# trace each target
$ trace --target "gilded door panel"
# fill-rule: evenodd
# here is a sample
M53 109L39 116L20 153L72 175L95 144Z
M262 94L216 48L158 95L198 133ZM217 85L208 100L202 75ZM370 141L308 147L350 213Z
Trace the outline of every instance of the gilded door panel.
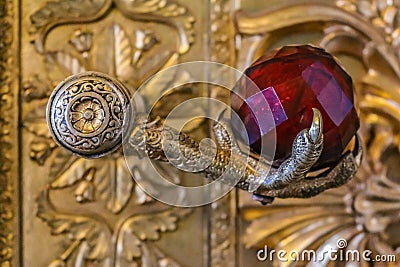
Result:
M320 250L325 246L334 246L341 237L348 242L348 248L371 249L376 254L395 254L399 260L399 169L399 90L400 86L399 39L400 3L396 1L366 1L340 0L301 1L173 0L86 0L80 1L6 0L0 2L0 221L0 266L266 266L270 264L257 259L257 252L266 245L270 248L289 250L311 249ZM253 202L248 194L233 192L215 203L201 208L185 209L174 208L150 199L132 180L119 151L105 159L85 160L69 154L57 147L50 137L45 120L45 105L53 87L68 75L88 70L102 71L120 79L133 91L147 78L159 70L181 62L196 60L218 61L242 69L270 49L283 45L310 42L324 47L338 57L355 81L362 124L361 135L366 145L363 166L351 183L337 190L331 190L315 198L300 200L277 200L273 205L265 207ZM229 101L222 89L190 86L179 96L169 96L184 99L195 95L210 96ZM160 170L176 181L186 182L196 180L159 164ZM200 122L189 127L190 133L199 137L207 134L207 124ZM156 84L149 96L160 93L166 84ZM170 107L159 105L159 112L164 115ZM292 262L278 262L274 265L297 265ZM136 172L139 177L152 174Z
M209 10L220 3L209 4L205 1L121 1L98 0L94 1L22 1L21 40L21 109L22 139L21 154L22 172L21 189L23 203L22 208L22 263L27 266L205 266L211 259L208 243L209 229L206 215L212 212L211 207L188 209L170 207L148 197L131 177L121 152L117 152L111 156L103 159L89 160L78 158L57 147L50 138L44 115L46 102L55 84L70 75L84 71L92 70L104 72L116 77L126 84L132 92L144 81L159 70L180 62L205 59L210 56L207 49L209 24L211 20ZM142 178L151 174L138 167L135 175ZM147 94L157 94L165 84L154 84L154 91ZM178 174L170 172L171 179L186 179ZM193 94L201 95L205 93L195 88L190 88ZM164 165L160 171L171 172Z

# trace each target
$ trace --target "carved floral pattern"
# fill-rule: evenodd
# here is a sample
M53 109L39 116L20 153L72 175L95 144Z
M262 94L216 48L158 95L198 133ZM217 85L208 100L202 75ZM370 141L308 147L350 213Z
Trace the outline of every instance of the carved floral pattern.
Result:
M90 51L92 44L92 39L93 33L91 32L85 31L81 31L79 30L74 32L74 36L69 40L70 44L74 46L74 47L78 52L83 54Z
M60 84L60 92L52 96L49 101L49 109L54 110L54 114L48 115L48 120L51 125L51 131L59 143L68 147L75 153L82 155L90 151L90 153L95 151L100 154L115 150L119 146L122 136L121 130L124 119L130 120L125 108L129 100L126 90L122 86L120 91L112 87L121 87L118 85L109 84L105 79L97 81L88 79L82 80L78 77L73 82Z
M172 231L176 229L178 220L186 216L191 211L187 209L170 208L166 210L155 213L141 214L131 216L124 220L117 231L113 231L105 222L94 218L95 217L63 213L59 212L51 203L48 198L47 192L45 190L38 198L38 212L37 216L47 223L51 229L51 233L54 235L66 234L71 242L63 254L49 264L50 267L61 266L65 266L69 262L74 262L74 265L83 266L164 266L168 264L167 266L178 266L176 262L168 258L148 241L154 241L160 239L160 233ZM109 241L111 239L115 240L115 245Z
M189 214L190 209L177 209L160 205L147 196L135 183L120 151L109 156L94 160L78 158L55 145L47 129L44 115L46 102L53 88L59 81L52 80L51 75L35 74L24 82L24 101L37 103L37 108L27 114L23 121L24 128L34 137L30 147L30 158L39 164L49 166L52 181L37 199L38 209L37 216L49 225L52 235L65 235L69 240L66 250L48 266L179 266L176 262L166 256L151 242L160 239L160 233L174 231L177 227L178 221ZM129 89L136 88L151 75L163 68L178 61L180 55L188 51L193 41L193 18L185 7L170 1L85 0L49 2L31 16L32 29L30 33L37 52L43 56L47 65L66 76L90 70L105 71L104 66L108 67L108 74L117 78L126 84ZM175 31L177 36L175 49L164 49L162 53L154 48L163 46L163 42L152 30L137 28L129 32L118 23L112 23L101 42L94 44L95 33L88 29L75 31L68 41L69 48L51 50L45 45L50 32L59 25L93 22L109 13L111 7L115 7L124 16L132 20L149 21L163 24ZM103 125L107 117L99 107L104 104L101 99L94 98L86 99L71 99L69 115L74 118L73 129L84 135L90 135ZM84 215L65 212L56 205L57 199L52 198L53 193L64 192L72 190L75 201L83 210L90 205L97 208ZM115 224L108 222L106 217L124 213ZM143 178L152 172L143 173L139 167L131 171ZM136 213L135 207L146 206L149 213ZM174 173L169 173L169 177L179 181L179 177ZM160 91L167 82L156 86ZM170 172L162 166L160 170Z
M73 110L74 110L71 114L71 119L74 129L84 133L89 133L98 130L102 124L105 118L105 115L100 102L96 99L87 99L74 104Z

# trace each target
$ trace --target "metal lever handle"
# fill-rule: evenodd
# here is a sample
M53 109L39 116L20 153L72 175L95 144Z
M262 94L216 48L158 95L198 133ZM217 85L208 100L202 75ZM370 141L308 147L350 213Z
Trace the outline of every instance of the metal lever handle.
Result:
M51 96L47 108L47 122L53 137L57 144L80 156L88 158L97 158L111 153L118 149L123 142L128 142L133 151L142 157L147 156L152 159L170 162L175 165L183 166L188 170L201 173L214 180L220 178L222 182L234 185L239 188L253 193L254 198L262 203L270 203L274 197L310 197L330 188L339 186L347 182L357 170L361 159L361 149L358 141L353 151L345 153L338 164L323 174L310 177L308 173L321 154L323 145L323 123L321 113L314 108L314 117L309 129L305 129L298 134L293 144L292 156L276 169L271 168L269 164L264 161L247 155L240 150L231 134L229 125L218 123L214 125L214 132L217 140L217 147L206 146L201 149L200 144L189 136L168 127L164 127L159 119L149 122L141 113L136 111L134 105L129 105L129 92L119 81L100 73L90 72L69 77L57 86Z

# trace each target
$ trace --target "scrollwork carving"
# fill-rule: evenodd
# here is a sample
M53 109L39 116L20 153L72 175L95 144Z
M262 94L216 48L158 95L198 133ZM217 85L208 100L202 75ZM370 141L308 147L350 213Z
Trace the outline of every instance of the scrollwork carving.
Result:
M43 191L37 200L38 204L38 211L37 216L47 223L50 228L53 235L66 235L70 241L66 250L56 259L49 264L49 266L64 266L68 263L73 263L74 265L85 266L89 264L92 266L127 266L131 264L138 266L151 262L151 266L164 266L163 263L168 262L175 262L162 254L157 248L152 246L151 241L157 241L160 237L160 233L168 232L176 230L178 220L183 218L191 211L188 209L169 209L156 213L143 214L133 215L125 219L115 228L110 228L104 220L88 215L86 216L59 212L49 198L48 191Z
M45 124L45 106L50 93L59 81L53 77L64 77L90 70L100 70L123 81L130 91L123 94L114 93L105 79L100 85L88 80L78 80L71 90L66 90L60 95L54 96L53 108L62 110L64 115L72 119L67 128L62 126L69 121L62 117L53 117L60 135L79 153L102 142L113 142L121 138L121 133L113 131L122 121L122 115L128 113L123 108L129 99L128 95L149 77L161 69L178 62L182 54L187 53L194 41L193 27L194 19L188 8L172 1L124 1L120 0L70 1L59 1L46 3L30 17L32 29L30 33L35 49L44 60L49 72L34 73L31 77L23 82L23 99L34 107L22 118L24 128L32 137L29 156L34 161L49 168L50 182L37 199L38 217L48 224L54 235L65 236L68 246L49 266L67 266L76 264L102 266L179 266L177 262L166 255L152 241L160 240L160 233L174 231L178 225L178 221L188 215L191 210L167 208L149 198L135 183L120 152L115 152L109 156L94 161L76 157L56 146ZM49 45L53 32L61 25L74 28L69 38L59 48ZM94 206L84 216L79 212L66 212L52 195L67 193L73 200L71 205L78 205L80 211ZM170 28L176 37L167 42L159 32L157 23L162 28ZM154 174L139 167L131 171L141 177ZM159 171L168 172L168 176L177 183L180 177L161 166ZM79 140L69 139L68 128L79 136ZM156 90L161 90L172 81L154 85ZM86 96L82 99L73 96L80 91L85 91ZM130 28L119 21L131 21L134 27ZM149 23L150 27L138 26L137 21ZM89 22L102 25L101 31L92 26ZM97 136L104 127L107 131L104 136ZM118 214L118 222L107 220ZM106 108L104 113L100 112L99 106ZM145 208L149 213L142 213Z
M90 22L100 18L110 9L113 0L98 0L92 1L88 0L80 1L68 1L62 0L57 2L49 2L45 4L45 6L36 12L30 17L32 26L32 30L31 33L33 37L33 41L38 52L43 54L45 51L45 43L48 33L55 27L64 24Z
M284 5L259 17L248 16L243 13L238 14L238 29L244 34L257 37L251 47L250 54L256 56L274 43L273 38L279 38L290 29L298 29L307 25L314 31L321 33L321 39L316 42L335 55L345 54L360 62L364 70L355 78L362 123L362 135L365 146L365 158L355 179L338 190L330 190L312 199L297 201L279 201L259 213L244 200L241 212L245 219L251 221L243 236L243 241L247 248L268 246L289 251L293 249L305 249L317 246L317 253L322 253L327 246L335 247L338 240L344 237L349 243L347 249L372 250L375 254L399 256L399 248L391 239L388 233L399 227L398 220L393 214L397 214L399 209L397 201L398 175L387 171L395 167L394 160L399 158L398 117L399 111L398 104L400 83L399 60L398 48L396 39L398 26L396 20L400 8L398 3L391 1L345 1L336 1L337 6L318 3L310 3L302 5ZM285 14L286 20L274 23L281 14ZM298 16L307 9L308 17ZM329 265L329 259L320 264ZM344 170L349 170L353 166L345 166ZM293 267L296 262L287 262Z
M156 0L148 1L138 0L140 1L118 0L114 0L117 7L124 15L131 19L147 21L157 21L172 26L178 33L179 37L178 48L177 50L178 54L183 54L187 52L194 41L193 23L195 22L195 18L189 13L187 8L173 1Z
M359 14L370 21L373 26L381 31L386 36L385 39L388 44L391 44L397 55L400 59L400 13L398 4L394 1L381 0L373 1L367 1L363 0L359 1L351 0L337 0L336 2L337 6L343 9L353 13Z

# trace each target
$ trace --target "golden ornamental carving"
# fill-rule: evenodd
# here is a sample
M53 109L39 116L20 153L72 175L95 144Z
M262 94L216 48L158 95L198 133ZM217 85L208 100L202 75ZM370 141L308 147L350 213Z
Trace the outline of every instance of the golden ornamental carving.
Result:
M95 161L76 157L58 148L51 138L46 126L45 116L46 102L59 77L64 77L86 71L95 70L107 73L124 82L132 93L144 81L159 70L179 62L180 56L188 52L194 40L193 28L194 18L186 7L171 1L158 1L96 0L94 1L67 1L49 2L30 16L31 26L30 34L35 49L42 57L50 72L44 73L35 73L23 82L23 98L26 103L36 104L23 118L23 128L33 136L30 146L30 158L39 165L48 167L51 181L43 190L37 199L38 217L50 227L52 235L60 235L65 236L67 245L63 253L50 262L48 266L67 266L71 265L94 266L176 266L180 265L165 254L152 242L160 239L161 233L175 231L179 221L191 212L187 209L177 209L164 206L148 197L136 184L132 178L120 150L110 156ZM95 133L107 115L95 113L96 107L105 101L101 96L107 88L100 86L98 97L90 103L84 99L72 99L70 104L71 116L75 116L73 128L84 137ZM55 47L50 45L51 36L58 27L70 27L74 29L62 46ZM172 30L176 37L173 42L164 40L162 35L157 32L158 25ZM60 207L59 198L54 198L55 194L60 194L76 203L68 207L75 207L75 211ZM155 23L157 26L143 27L134 23L132 27L112 19L116 12L119 20L125 19L129 22ZM161 165L160 170L176 181L180 181L180 176ZM153 175L152 171L144 173L138 168L131 171L141 177ZM156 91L163 90L166 80L152 86ZM87 23L99 24L101 35L95 27ZM143 207L148 211L143 214ZM95 111L91 116L89 110ZM84 216L81 211L86 211Z
M16 165L18 161L18 144L14 139L17 134L17 125L14 116L17 110L17 93L14 89L17 74L15 71L16 67L16 63L13 57L16 44L14 37L15 24L13 20L15 19L14 5L13 1L2 1L0 4L0 33L2 37L0 39L0 67L1 71L0 78L0 172L0 266L10 266L17 263L18 248L18 224L17 191L18 186L17 182L18 172Z
M235 206L236 196L236 192L234 191L217 201L212 203L210 211L210 243L211 259L210 257L211 266L224 267L235 266L236 262L235 257L236 249L235 244L237 241L235 237L236 228L237 226L235 222L236 213L232 207ZM210 60L226 64L232 66L235 62L234 52L235 48L234 39L234 28L232 18L235 6L230 0L212 0L210 6L210 19L211 23L210 28ZM227 101L226 90L222 90L216 86L209 89L209 93L212 98L219 99L223 101ZM223 73L218 73L214 75L227 75Z
M176 229L178 220L183 218L191 211L188 209L183 209L171 208L153 213L140 214L132 215L122 220L117 228L113 229L107 224L106 220L90 214L84 216L82 215L64 213L57 210L53 205L48 198L49 191L45 191L37 198L38 206L38 211L37 216L47 223L50 228L53 235L66 235L70 241L68 246L65 251L48 265L52 267L59 266L65 266L69 263L76 265L89 266L179 266L176 262L165 255L154 245L150 242L160 239L160 233L173 231ZM89 200L90 195L90 191L86 191L85 200Z
M124 0L40 1L41 8L35 11L25 7L36 6L29 0L16 5L17 1L0 1L0 65L2 70L0 77L0 262L0 266L19 266L35 253L20 243L23 238L18 221L30 226L18 213L27 203L18 201L18 186L24 194L26 178L19 175L19 170L38 166L51 177L35 198L37 218L33 221L53 236L50 243L55 245L53 259L48 262L49 266L138 266L179 266L178 262L159 246L159 240L178 228L181 221L191 215L189 210L172 209L153 201L134 183L119 153L94 161L79 159L57 147L51 138L45 123L45 108L50 92L61 79L83 71L100 70L123 81L132 91L151 75L161 69L179 62L194 45L194 11L174 0ZM253 16L243 11L234 12L239 2L243 5L268 6L260 1L211 0L207 7L207 30L208 38L207 59L237 66L241 69L266 51L286 43L302 42L302 38L286 39L293 33L317 32L319 36L311 41L339 57L345 55L343 63L354 78L361 112L363 142L366 146L364 164L351 183L311 199L303 200L278 200L272 206L262 207L246 201L242 194L237 201L235 192L213 204L205 214L209 215L209 241L205 246L208 253L204 262L213 266L235 266L256 258L254 250L267 246L285 250L314 248L321 251L324 246L333 246L341 238L347 239L347 249L372 249L376 255L394 254L400 259L400 250L398 240L400 203L399 196L400 98L400 6L398 1L382 0L332 0L329 5L326 1L275 1L271 8ZM18 66L16 58L25 61L23 50L30 45L22 43L19 51L18 41L29 32L36 59L40 58L45 64L38 63L41 67L27 72ZM160 171L165 172L176 182L181 178L163 165L159 165ZM211 88L210 95L224 100L224 91ZM18 125L23 125L22 136L28 137L20 150ZM30 158L31 162L23 168L17 165ZM154 88L158 92L164 89L155 83ZM18 86L20 72L22 79L22 88ZM30 153L19 158L21 150ZM151 175L137 171L135 175ZM250 251L241 250L242 243ZM167 41L163 32L170 34ZM297 265L290 262L285 265Z
M164 23L171 27L178 32L178 39L179 39L177 52L180 54L187 52L191 44L194 40L192 23L194 23L194 17L190 15L187 8L171 1L157 0L152 1L106 0L96 0L94 1L86 0L78 2L74 1L64 1L52 2L46 3L43 8L34 13L31 17L32 28L31 32L32 38L36 48L39 53L44 53L46 39L51 30L56 27L64 24L85 23L92 22L100 19L108 13L113 5L126 17L134 20Z
M261 15L253 16L240 12L236 16L238 28L244 39L244 43L250 47L250 59L260 55L278 40L293 31L304 29L320 33L320 38L314 42L335 55L346 55L359 62L361 71L354 72L353 78L356 86L361 116L362 132L366 154L356 178L342 188L328 191L314 198L303 200L284 200L262 210L244 201L241 208L242 218L250 223L242 237L243 242L247 248L262 248L266 245L288 251L316 248L319 254L328 246L335 247L338 240L343 237L348 243L347 249L372 250L375 255L395 255L400 258L400 247L392 240L393 231L398 231L400 226L397 214L400 210L399 194L400 188L399 176L394 163L400 159L400 140L399 136L400 100L400 61L398 35L399 27L398 23L400 4L394 1L345 1L336 1L337 6L314 3L298 5L284 5ZM282 265L297 266L295 262L289 261ZM329 259L320 264L328 265ZM279 20L284 14L285 20Z

